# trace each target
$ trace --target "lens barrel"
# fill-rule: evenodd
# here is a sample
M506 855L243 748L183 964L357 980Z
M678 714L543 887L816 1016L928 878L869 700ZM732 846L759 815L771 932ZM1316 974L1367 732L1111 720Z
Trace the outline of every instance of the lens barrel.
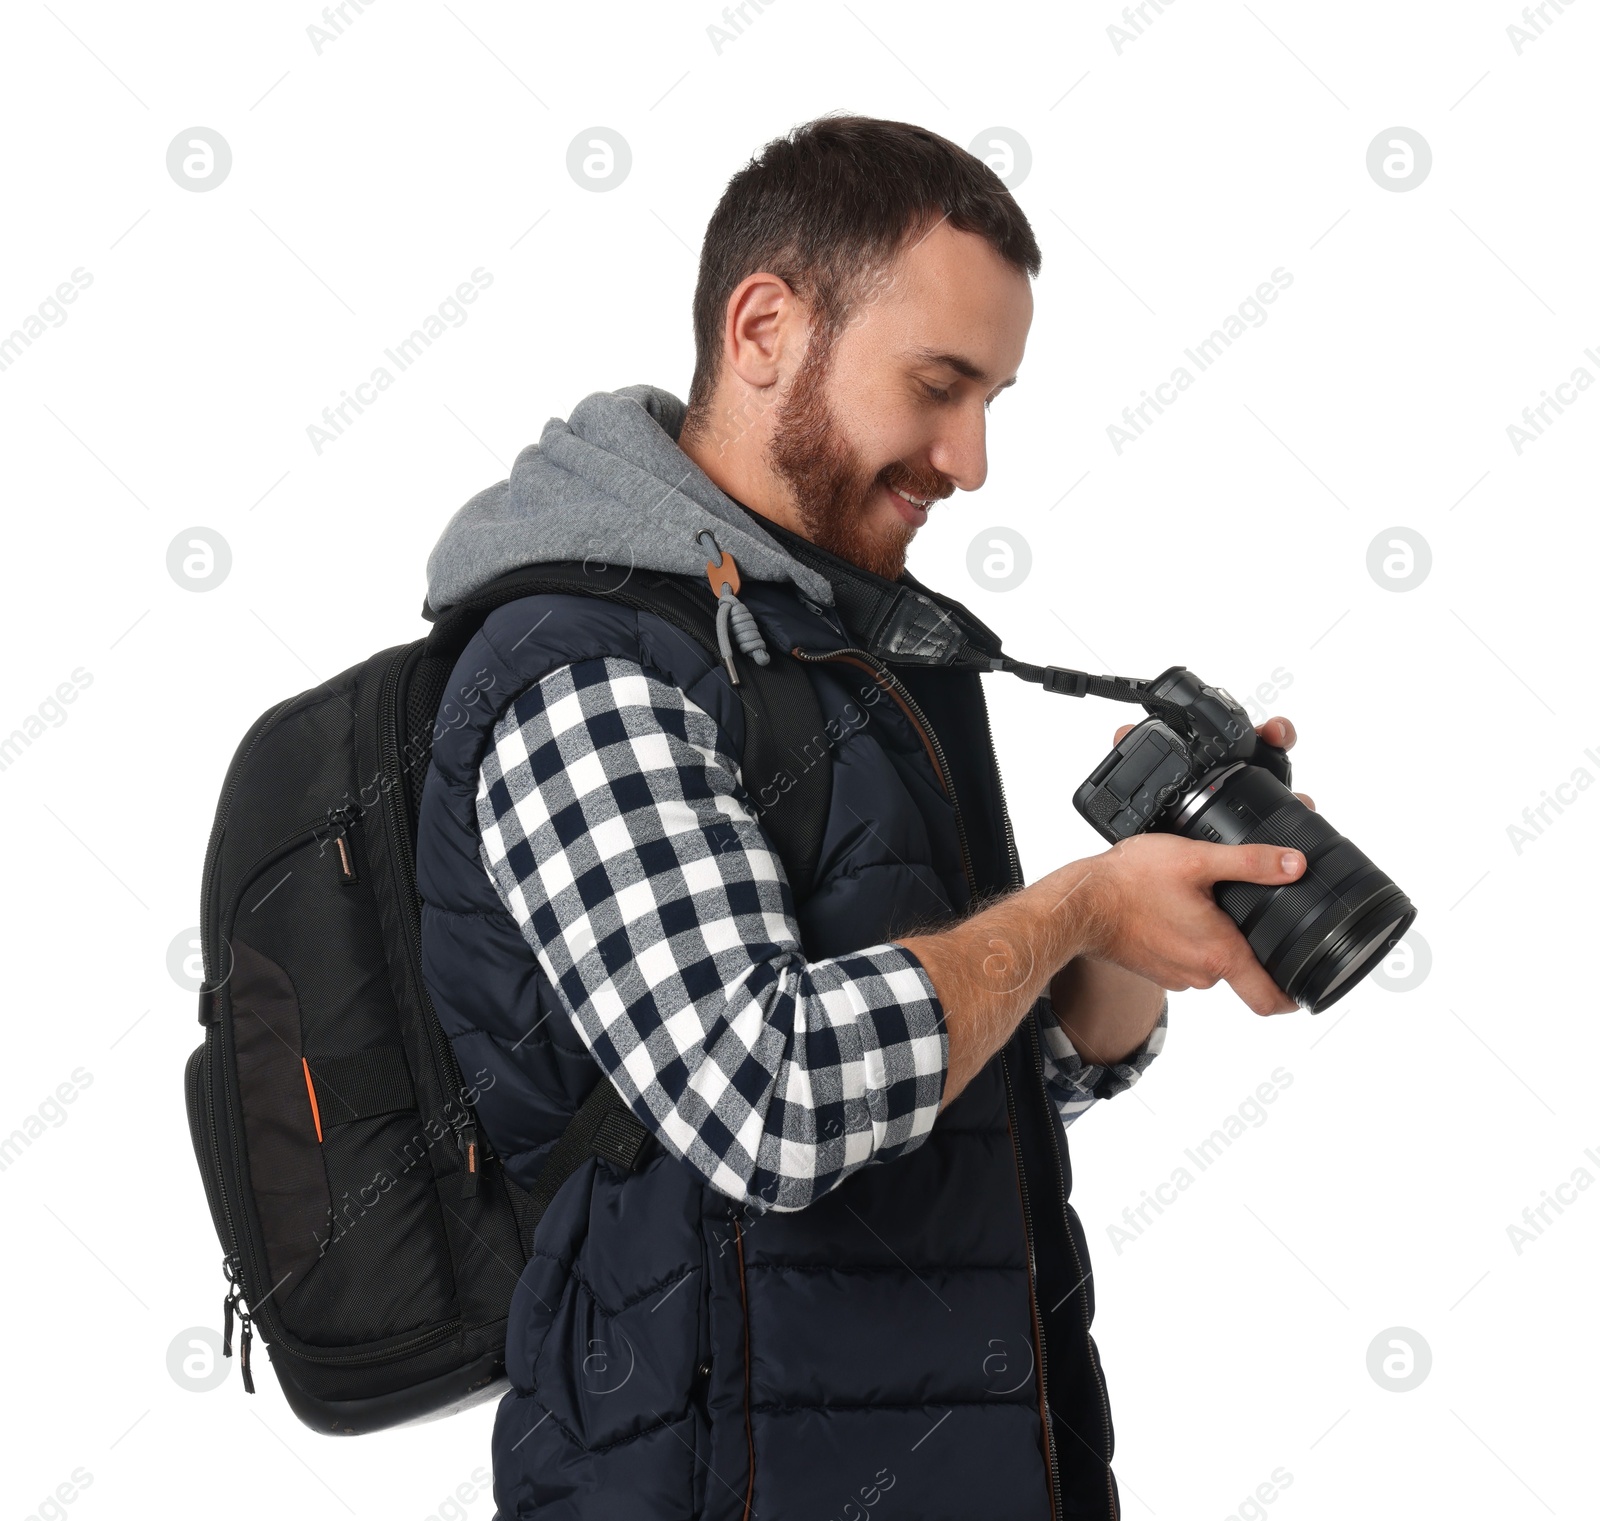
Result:
M1218 882L1214 892L1220 907L1245 935L1259 961L1278 986L1314 1015L1322 1012L1360 982L1404 935L1418 912L1405 893L1357 847L1263 767L1240 762L1214 770L1176 804L1162 830L1193 839L1232 845L1265 843L1298 849L1308 861L1303 875L1293 883L1276 887L1237 882Z

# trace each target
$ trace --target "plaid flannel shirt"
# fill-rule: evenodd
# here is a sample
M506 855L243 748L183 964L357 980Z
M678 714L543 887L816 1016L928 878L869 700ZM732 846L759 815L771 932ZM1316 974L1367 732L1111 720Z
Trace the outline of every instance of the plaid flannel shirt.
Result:
M926 1138L940 1109L948 1052L943 1010L925 969L907 948L888 942L815 962L805 958L783 869L754 816L726 737L714 719L677 688L636 662L603 656L558 667L515 699L497 724L481 768L477 798L481 861L586 1045L640 1120L716 1189L756 1210L801 1210L861 1166L899 1156ZM1082 1064L1054 1017L1040 1016L1048 1084L1064 1123L1135 1082L1165 1041L1166 1006L1150 1039L1125 1062L1109 1068Z

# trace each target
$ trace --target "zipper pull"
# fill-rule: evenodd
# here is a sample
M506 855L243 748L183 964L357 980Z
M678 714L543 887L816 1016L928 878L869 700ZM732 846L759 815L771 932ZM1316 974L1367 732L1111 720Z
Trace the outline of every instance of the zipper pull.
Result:
M457 1139L463 1153L465 1167L461 1191L461 1197L474 1197L479 1193L481 1169L481 1155L477 1127L472 1119L468 1117L457 1129Z
M252 1334L252 1322L247 1308L241 1304L239 1314L241 1328L240 1347L240 1369L245 1393L253 1394L255 1390L250 1365L250 1353Z
M222 1353L224 1357L232 1357L232 1336L236 1314L240 1330L240 1367L245 1390L252 1395L255 1391L249 1363L252 1329L252 1323L235 1257L231 1254L224 1258L224 1270L230 1285L223 1307L224 1320Z
M356 805L331 806L327 812L328 824L338 856L342 884L352 884L358 881L355 867L353 850L349 837L350 826L360 818L360 810Z
M232 1338L236 1300L241 1296L241 1289L235 1273L232 1254L224 1257L224 1273L230 1285L223 1304L223 1325L222 1356L232 1357Z

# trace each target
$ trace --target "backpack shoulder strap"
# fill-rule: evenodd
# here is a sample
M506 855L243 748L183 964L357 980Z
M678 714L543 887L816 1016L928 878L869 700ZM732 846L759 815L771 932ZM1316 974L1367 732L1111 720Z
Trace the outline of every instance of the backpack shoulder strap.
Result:
M778 651L766 667L741 658L739 691L744 711L746 733L741 778L788 876L796 904L808 896L814 886L831 794L831 767L824 763L827 748L823 718L811 680L799 662ZM491 611L505 603L542 592L567 592L606 598L631 608L652 612L697 641L720 661L716 637L717 603L708 586L686 577L586 562L551 562L518 568L495 579L439 615L424 605L424 616L434 619L412 687L421 691L413 715L425 707L430 693L436 706L455 661Z
M823 716L810 678L799 661L779 652L767 667L746 663L747 680L739 687L745 708L746 736L741 775L748 795L784 866L797 904L813 891L831 799L832 775Z

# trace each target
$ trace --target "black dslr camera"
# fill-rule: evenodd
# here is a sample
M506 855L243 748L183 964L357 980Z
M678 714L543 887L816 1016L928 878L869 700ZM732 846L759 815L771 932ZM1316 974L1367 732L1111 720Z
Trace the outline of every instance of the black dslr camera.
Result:
M1185 668L1175 665L1150 682L1045 668L1044 685L1074 695L1097 695L1139 702L1150 715L1127 734L1074 793L1075 808L1111 843L1154 830L1224 844L1268 843L1301 850L1308 865L1298 881L1277 887L1235 882L1217 883L1214 896L1278 986L1314 1015L1322 1012L1357 984L1402 938L1418 912L1407 896L1376 864L1290 791L1291 767L1287 752L1260 739L1242 706L1223 689L1206 685Z

